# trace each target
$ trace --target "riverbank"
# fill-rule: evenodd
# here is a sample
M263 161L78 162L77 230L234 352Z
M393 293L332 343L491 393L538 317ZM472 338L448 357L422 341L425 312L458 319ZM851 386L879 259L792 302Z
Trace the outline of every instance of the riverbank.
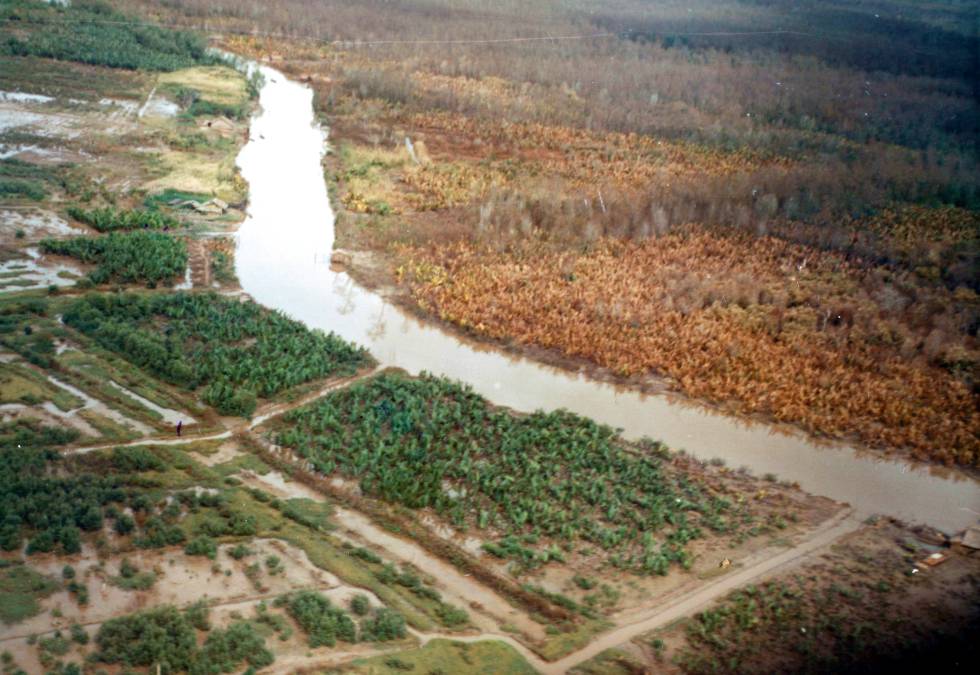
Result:
M269 70L269 86L263 90L263 116L257 118L251 134L258 140L244 150L240 160L243 175L253 186L249 215L239 232L236 266L243 290L258 302L282 311L311 327L336 332L347 340L366 346L381 365L399 367L414 375L424 371L464 382L494 403L526 412L564 408L617 428L629 439L653 438L707 461L718 456L732 467L745 466L758 475L771 474L800 485L806 491L849 503L861 514L885 513L910 522L926 522L953 533L974 523L980 508L980 489L973 480L946 469L893 460L844 444L827 448L798 433L778 433L764 425L753 425L701 408L621 389L483 346L474 346L416 319L383 298L362 288L348 273L330 268L334 251L333 212L321 169L325 133L314 125L311 90Z

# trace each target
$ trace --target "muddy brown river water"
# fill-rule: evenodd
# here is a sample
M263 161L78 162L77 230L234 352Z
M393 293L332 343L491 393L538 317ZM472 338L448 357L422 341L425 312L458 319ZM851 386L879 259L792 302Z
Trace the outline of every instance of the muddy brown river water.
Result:
M722 457L730 467L746 466L758 475L773 473L782 479L797 481L807 491L849 503L861 514L880 513L929 524L951 532L975 523L980 515L980 484L958 472L892 459L845 444L823 445L798 432L788 433L760 423L749 423L661 395L644 395L485 347L472 345L420 321L355 283L347 274L329 268L334 239L334 217L320 165L327 134L315 123L311 90L270 69L262 68L266 80L261 92L261 110L252 121L250 140L237 160L250 189L249 213L238 234L236 270L243 289L260 304L279 310L313 328L328 330L368 348L383 366L397 366L415 374L424 371L462 381L494 403L522 411L567 409L620 429L626 438L651 437L703 459Z

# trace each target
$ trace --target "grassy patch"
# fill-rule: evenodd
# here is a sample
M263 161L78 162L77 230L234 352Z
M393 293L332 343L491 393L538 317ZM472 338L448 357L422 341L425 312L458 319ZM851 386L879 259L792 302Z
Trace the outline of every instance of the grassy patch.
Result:
M442 639L429 641L424 647L355 661L349 670L367 675L400 674L407 672L426 673L473 673L509 675L530 675L536 672L517 651L503 642L489 641L468 644Z
M162 74L157 78L162 90L179 96L182 90L193 90L199 94L198 100L221 105L239 106L249 99L245 77L234 69L223 66L198 66Z
M55 580L40 574L22 564L3 561L0 571L0 621L6 624L13 624L24 620L39 613L40 609L38 601L50 595L60 588L60 584Z
M255 455L250 453L243 453L228 461L213 466L212 469L222 476L229 476L238 473L243 470L248 470L263 475L270 472L271 468Z
M84 403L79 398L64 390L51 384L42 375L30 369L7 363L0 365L0 403L8 403L17 402L31 405L51 400L61 411L68 411L79 407Z
M547 660L555 660L584 647L595 638L598 634L612 626L609 622L599 619L590 619L582 622L560 627L557 633L549 634L542 645L535 647L535 651Z
M586 662L572 669L570 673L574 675L631 675L646 671L646 666L624 651L619 649L608 649Z

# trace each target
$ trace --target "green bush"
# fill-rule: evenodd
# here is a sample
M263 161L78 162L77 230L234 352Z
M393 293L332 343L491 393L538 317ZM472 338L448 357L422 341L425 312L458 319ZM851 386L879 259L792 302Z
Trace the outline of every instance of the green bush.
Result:
M361 640L366 641L377 642L394 640L404 638L406 634L405 618L397 612L388 608L379 608L372 617L363 622L361 628Z
M462 609L446 603L441 603L437 609L436 614L442 624L448 627L454 627L466 624L469 620L468 613Z
M41 185L36 182L18 179L10 179L0 178L0 197L15 197L22 196L37 201L44 200L47 196L47 192Z
M131 667L149 667L159 665L162 673L174 673L189 669L197 649L195 631L182 614L173 607L164 606L127 616L108 620L100 628L95 639L98 649L95 658L107 663L119 663Z
M191 668L190 673L233 672L240 663L244 661L254 668L263 668L273 663L275 657L265 646L265 639L256 633L252 625L246 622L237 622L230 625L227 629L211 631L203 646L201 655L196 659L195 666Z
M362 616L366 615L370 608L370 603L368 597L362 594L357 594L350 599L350 609L355 615Z
M264 640L249 623L237 622L224 629L212 630L201 647L197 646L195 626L209 631L210 627L206 622L206 606L196 615L167 606L107 621L100 629L96 637L98 648L94 658L107 663L119 663L129 667L153 667L159 665L162 673L186 672L192 675L208 675L233 672L240 669L240 663L245 662L252 668L263 668L274 662L274 655L265 647ZM204 623L199 619L203 611Z
M253 551L245 545L240 543L228 551L228 553L233 559L238 560L253 554Z
M200 556L205 556L211 559L215 559L217 552L217 547L215 541L210 537L206 535L201 535L188 543L185 547L185 553L189 555Z
M335 607L325 596L313 591L302 591L286 596L286 609L307 635L310 647L328 646L333 648L338 640L352 643L357 641L356 626L348 614L342 609Z
M71 636L73 641L81 645L86 645L89 641L89 635L81 625L76 623L71 626Z
M112 451L111 460L113 466L117 471L125 473L149 471L162 471L166 469L166 464L149 449L144 447L136 446L134 447L117 447Z

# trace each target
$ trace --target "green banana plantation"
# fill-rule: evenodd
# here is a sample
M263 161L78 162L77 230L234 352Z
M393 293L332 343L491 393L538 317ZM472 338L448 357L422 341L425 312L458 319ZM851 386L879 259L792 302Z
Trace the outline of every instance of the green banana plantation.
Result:
M459 527L475 527L488 537L503 535L498 543L488 542L484 549L499 557L515 558L527 567L562 558L562 548L585 541L600 547L614 566L642 573L666 574L673 563L688 567L693 560L685 544L710 532L732 532L752 519L746 509L673 465L666 451L636 455L613 429L564 411L519 416L492 407L469 388L446 379L425 375L418 379L387 372L286 414L270 433L271 440L309 459L320 472L357 478L363 493L413 508L431 508ZM540 549L528 548L521 543L540 544Z
M215 294L176 294L158 295L120 294L87 296L68 307L63 318L66 324L93 338L103 347L119 354L134 364L171 383L190 390L203 387L203 399L224 414L249 416L255 407L257 398L269 398L298 385L325 377L350 375L372 362L364 350L351 345L334 335L309 330L301 324L251 302L244 303Z

